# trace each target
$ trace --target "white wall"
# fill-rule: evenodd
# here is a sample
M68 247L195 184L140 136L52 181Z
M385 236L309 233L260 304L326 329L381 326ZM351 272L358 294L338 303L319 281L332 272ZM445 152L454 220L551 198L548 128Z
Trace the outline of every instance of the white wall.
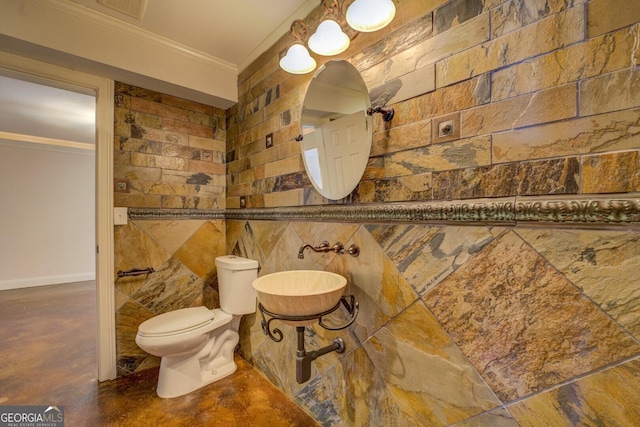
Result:
M95 155L94 151L19 142L0 139L0 290L95 279Z

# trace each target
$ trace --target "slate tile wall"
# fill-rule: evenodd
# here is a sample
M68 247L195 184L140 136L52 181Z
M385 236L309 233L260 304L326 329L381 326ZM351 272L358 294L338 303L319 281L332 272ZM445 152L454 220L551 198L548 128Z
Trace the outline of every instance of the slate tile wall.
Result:
M329 354L315 361L310 382L300 385L295 382L295 332L283 325L284 339L276 344L262 334L259 315L243 319L241 354L324 425L532 426L553 425L634 425L640 423L638 396L640 345L637 321L639 313L640 234L636 226L607 229L555 225L533 228L522 226L398 224L381 221L353 225L328 219L322 223L303 221L226 220L227 251L259 260L262 274L289 269L322 269L344 274L361 307L357 321L344 332L329 332L315 326L306 329L306 340L311 349L329 344L335 336L343 336L348 347L345 355ZM365 78L373 102L394 107L396 115L390 124L375 118L374 140L367 170L355 191L339 203L353 204L472 199L511 196L582 196L617 193L633 198L640 191L638 70L640 10L633 0L408 0L396 2L398 13L392 25L376 33L352 35L352 45L341 57L353 63ZM240 74L238 104L227 112L227 209L237 209L242 195L250 209L334 203L320 197L306 177L295 138L299 133L301 104L311 76L291 76L279 69L277 61L292 40L284 38ZM300 261L296 256L299 246L324 240L360 244L361 257L310 254ZM440 140L434 129L445 118L460 127L456 136ZM312 31L322 14L319 7L304 20ZM265 148L264 136L274 134L274 148Z
M241 354L324 425L456 425L460 426L639 425L640 327L638 323L640 236L637 228L488 226L337 222L177 219L165 220L137 219L115 229L116 270L152 266L158 274L116 280L118 368L121 375L158 363L139 350L133 341L138 323L158 313L193 305L217 306L214 257L229 252L259 260L262 274L287 269L321 269L345 274L361 308L357 321L345 331L329 332L315 326L306 330L308 347L326 346L336 335L345 338L347 353L326 355L314 362L311 381L300 386L294 380L295 333L284 325L285 341L276 344L263 336L258 315L244 317ZM389 125L376 118L374 140L367 170L357 189L339 204L471 199L480 197L621 194L631 198L640 191L638 65L640 10L633 0L403 0L392 24L380 32L355 35L344 57L356 65L368 84L372 101L393 106L397 114ZM278 58L290 42L286 37L242 72L238 84L240 102L227 112L126 85L116 85L115 204L121 207L210 210L239 208L242 195L249 208L331 203L314 192L304 170L297 141L301 104L311 76L291 76L278 69ZM298 247L323 240L357 243L363 249L360 257L312 254L297 260ZM434 130L443 119L454 121L460 130L452 137L441 139ZM305 21L313 28L322 15L319 7ZM264 138L273 133L274 147L266 149Z
M640 233L633 230L571 230L478 226L445 226L249 220L226 220L228 252L259 260L262 275L284 270L308 269L333 271L348 278L347 294L355 295L361 309L355 323L344 331L332 332L315 325L306 328L305 339L309 351L329 344L338 336L345 340L347 351L343 354L330 353L313 362L311 381L298 385L295 378L296 328L275 322L285 335L283 341L277 344L263 334L260 314L244 316L241 326L241 354L323 425L526 426L569 425L636 425L640 420L640 401L634 390L640 387L640 350L637 301L640 296ZM295 256L301 244L325 240L359 244L362 253L356 258L346 255L306 253L302 261ZM334 323L346 322L345 312L329 316Z
M134 208L225 209L225 141L226 137L225 112L213 107L128 85L116 82L115 91L115 109L114 174L115 184L114 205Z
M114 205L132 208L151 208L174 209L178 211L223 209L225 205L225 112L209 106L121 83L115 83ZM125 226L116 226L114 237L115 248L114 265L116 313L116 359L118 375L123 375L159 364L158 359L145 353L134 343L138 325L148 318L174 309L203 305L213 308L218 306L215 257L225 254L225 231L224 220L191 219L154 220L131 220ZM150 275L116 278L117 271L152 267L156 271Z
M353 63L365 77L373 104L393 106L397 113L392 122L385 124L376 116L374 140L368 168L356 191L341 202L354 203L454 199L516 195L583 194L639 191L634 173L624 185L604 186L603 176L615 176L619 168L626 168L640 146L638 131L638 39L640 35L637 8L630 2L536 0L408 1L398 2L398 17L389 27L375 33L358 34L342 57ZM329 203L315 192L304 171L298 144L293 139L299 133L301 104L312 75L290 76L278 68L277 59L289 45L286 37L242 73L239 80L240 103L228 111L227 126L228 190L227 207L238 208L240 196L246 197L248 207L292 206ZM455 119L460 137L440 139L434 130L443 119ZM470 180L483 189L457 191L450 183ZM305 20L311 29L316 25L321 13L318 9ZM597 11L608 8L622 11L618 19ZM265 148L264 137L273 132L274 148ZM599 164L597 177L588 165ZM553 179L531 179L534 170L536 175Z

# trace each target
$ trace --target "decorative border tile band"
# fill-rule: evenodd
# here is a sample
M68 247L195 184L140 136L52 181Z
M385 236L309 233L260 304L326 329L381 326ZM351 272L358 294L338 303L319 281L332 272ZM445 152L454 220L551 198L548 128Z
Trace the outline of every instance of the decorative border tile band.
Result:
M225 219L286 220L352 221L361 222L415 222L490 224L545 224L568 225L640 225L640 198L604 198L600 197L563 199L550 196L545 198L541 197L526 197L435 202L388 203L376 205L333 205L266 208L226 209Z
M484 222L507 223L515 222L513 200L493 200L480 203L476 202L462 203L447 202L394 204L388 203L377 205L331 205L315 206L245 209L230 209L226 211L226 219L272 219L295 220L350 221L394 221L405 222L410 221L439 222L443 221L452 222Z
M550 196L546 197L516 197L493 199L479 199L456 201L389 203L373 205L333 205L215 210L173 209L153 209L129 208L130 219L230 219L331 221L362 222L415 222L487 224L515 225L519 224L596 225L640 225L640 198L575 197L571 199Z
M187 209L171 209L149 208L128 208L128 215L130 219L225 219L225 210L209 210Z
M602 224L606 225L617 224L640 224L640 198L626 199L610 198L568 199L533 199L517 200L515 207L516 221L521 222L554 223L581 224Z

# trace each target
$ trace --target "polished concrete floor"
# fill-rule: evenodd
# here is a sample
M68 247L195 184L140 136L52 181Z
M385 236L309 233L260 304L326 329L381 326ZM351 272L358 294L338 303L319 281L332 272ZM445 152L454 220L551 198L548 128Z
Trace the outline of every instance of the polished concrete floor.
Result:
M160 399L155 392L158 370L152 369L111 381L98 383L96 371L95 296L93 281L16 290L0 290L0 405L55 405L64 407L65 425L72 427L83 426L318 426L316 422L243 360L237 356L238 369L233 375L182 397L171 399Z

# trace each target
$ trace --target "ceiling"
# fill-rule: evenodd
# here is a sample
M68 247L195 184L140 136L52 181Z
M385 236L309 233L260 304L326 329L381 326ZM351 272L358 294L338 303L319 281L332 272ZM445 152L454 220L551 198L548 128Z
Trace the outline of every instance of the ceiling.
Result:
M150 0L67 0L162 37L186 46L233 65L240 71L276 42L281 37L288 32L292 21L298 17L303 17L320 4L319 0ZM142 6L138 10L144 11L140 20L115 9L125 9L133 4ZM104 6L109 3L112 7Z

